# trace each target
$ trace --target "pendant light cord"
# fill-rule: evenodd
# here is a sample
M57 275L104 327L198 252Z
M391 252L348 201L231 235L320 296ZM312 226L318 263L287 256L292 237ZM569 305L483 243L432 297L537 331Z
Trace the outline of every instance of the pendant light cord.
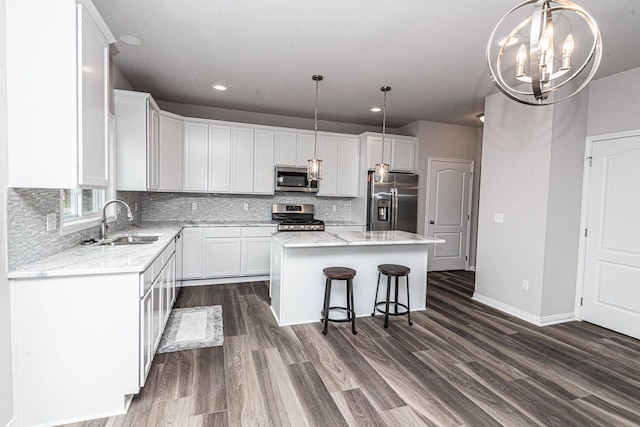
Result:
M317 157L317 131L318 127L317 123L318 107L318 91L319 81L317 78L316 82L315 101L314 126L314 159L318 158Z
M384 91L383 110L383 120L382 137L382 141L384 147L385 132L386 130L386 105L387 95L387 91Z

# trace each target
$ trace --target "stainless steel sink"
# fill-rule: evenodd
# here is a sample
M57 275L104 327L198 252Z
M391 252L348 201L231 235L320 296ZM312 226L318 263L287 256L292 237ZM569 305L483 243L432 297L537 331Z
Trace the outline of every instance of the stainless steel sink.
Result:
M160 236L146 235L134 235L130 236L124 236L106 240L98 243L98 245L104 246L107 245L127 245L148 244L156 242Z

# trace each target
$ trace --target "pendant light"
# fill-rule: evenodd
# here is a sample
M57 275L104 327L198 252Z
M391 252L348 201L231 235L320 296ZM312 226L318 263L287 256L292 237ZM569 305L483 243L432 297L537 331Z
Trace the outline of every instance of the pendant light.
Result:
M548 105L567 99L582 90L595 75L602 57L602 41L598 27L594 19L582 8L569 0L528 0L511 9L498 23L494 29L487 46L487 59L492 79L500 90L511 99L529 105Z
M307 178L309 182L321 180L322 178L322 160L317 159L317 132L318 124L317 126L318 104L318 92L319 82L323 80L323 75L313 75L312 78L316 83L315 94L315 103L314 126L314 154L313 158L308 160L307 169Z
M383 162L375 165L375 169L374 178L375 182L385 182L388 176L389 172L389 164ZM391 86L384 86L379 89L384 93L383 110L383 114L382 137L382 143L383 151L384 153L384 148L386 128L386 106L387 92L391 90Z

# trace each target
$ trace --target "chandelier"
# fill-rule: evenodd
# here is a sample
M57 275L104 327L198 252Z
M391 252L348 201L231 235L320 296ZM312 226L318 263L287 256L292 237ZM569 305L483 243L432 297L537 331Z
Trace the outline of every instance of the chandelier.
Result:
M514 100L529 105L548 105L564 100L574 95L584 88L594 76L600 63L602 55L602 44L600 32L594 19L581 7L568 0L528 0L511 9L498 23L492 33L487 46L487 59L492 78L497 86L505 95Z
M307 165L307 178L309 182L321 180L322 178L322 160L317 159L317 132L318 124L317 126L318 104L318 92L319 82L323 80L323 75L313 75L312 78L316 83L315 94L315 103L314 126L314 154L313 158L308 160Z
M389 164L383 162L375 165L375 169L374 178L375 182L385 182L387 178L389 171ZM387 92L391 90L391 86L384 86L379 89L384 93L383 110L382 138L382 146L384 151L385 134L386 130L386 106Z

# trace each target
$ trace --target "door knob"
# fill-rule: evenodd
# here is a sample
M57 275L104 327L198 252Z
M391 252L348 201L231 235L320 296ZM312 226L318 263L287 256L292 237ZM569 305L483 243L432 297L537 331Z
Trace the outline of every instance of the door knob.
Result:
M429 224L435 224L435 223L432 219L431 221L430 219Z

